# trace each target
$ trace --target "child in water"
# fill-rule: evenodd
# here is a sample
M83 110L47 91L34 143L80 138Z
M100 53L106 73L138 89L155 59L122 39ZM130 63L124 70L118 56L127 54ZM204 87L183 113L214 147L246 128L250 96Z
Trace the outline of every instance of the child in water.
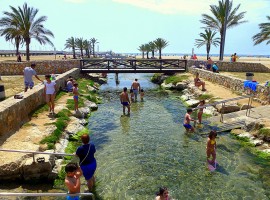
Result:
M142 88L140 91L140 97L141 101L143 101L144 95L144 90Z
M202 120L203 110L205 108L199 108L198 117L199 124L203 123L202 122ZM198 106L199 107L200 106L204 106L205 104L205 100L201 100Z
M211 131L209 134L207 142L206 152L207 156L207 160L211 165L215 165L216 159L216 140L215 140L217 136L217 135L216 131ZM212 155L212 160L210 160L210 158Z
M157 193L155 194L157 195L155 199L156 200L168 200L172 199L170 198L168 189L165 187L161 187Z
M69 194L80 193L80 177L82 174L82 172L79 166L75 163L68 163L65 168L66 175L65 180L65 184L68 189L68 192ZM66 200L78 200L80 199L79 196L67 196Z
M189 108L188 107L187 112L185 115L183 126L185 127L186 131L189 131L194 132L194 129L190 124L191 121L195 121L196 120L192 119L190 115L191 115L192 111L192 110L193 109Z
M133 103L134 101L135 95L132 88L131 90L130 88L130 98Z

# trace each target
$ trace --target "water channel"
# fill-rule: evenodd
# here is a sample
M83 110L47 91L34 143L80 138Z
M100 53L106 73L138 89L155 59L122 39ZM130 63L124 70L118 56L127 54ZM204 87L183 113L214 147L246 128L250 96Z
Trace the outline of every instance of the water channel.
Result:
M89 128L92 134L91 139L95 144L97 149L96 156L98 167L96 173L96 191L101 199L128 199L149 200L155 198L155 193L161 185L169 188L170 195L175 199L268 199L270 192L270 176L269 163L264 162L252 154L228 133L221 133L217 141L217 159L220 165L216 172L211 173L207 168L205 150L207 138L195 134L187 135L182 125L183 119L186 109L184 105L175 97L181 94L169 94L158 91L158 86L153 84L149 81L151 75L143 74L119 74L120 85L116 85L114 74L109 74L108 79L108 84L101 86L100 94L103 99L103 104L99 105L99 109L90 118ZM145 91L145 101L131 104L131 116L122 116L122 109L119 99L119 94L124 86L129 87L136 76Z
M158 86L150 82L151 74L119 74L120 83L116 86L114 74L108 74L108 84L102 85L100 89L100 95L103 99L103 104L99 105L98 111L94 112L89 119L89 128L91 132L91 140L95 143L97 151L95 155L98 163L96 174L96 199L109 200L153 200L157 191L160 186L165 186L169 188L170 195L176 200L219 199L230 200L251 199L266 200L270 198L270 167L268 162L253 155L248 148L242 145L228 133L220 133L217 142L217 159L219 166L215 172L209 172L206 163L205 147L207 138L196 134L186 134L182 124L186 108L177 97L180 93L169 93L159 90ZM129 88L134 78L138 78L141 85L145 91L145 101L131 104L131 116L122 116L122 107L118 96L124 86ZM60 192L52 190L51 184L25 184L20 188L29 190L33 192ZM16 184L0 183L1 191L20 190ZM23 199L40 199L28 197ZM49 198L53 199L65 199L63 198Z

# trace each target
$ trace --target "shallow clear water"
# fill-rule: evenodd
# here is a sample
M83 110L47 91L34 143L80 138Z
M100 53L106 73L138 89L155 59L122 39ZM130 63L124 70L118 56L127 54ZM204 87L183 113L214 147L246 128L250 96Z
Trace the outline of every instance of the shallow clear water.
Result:
M207 138L196 134L186 135L182 123L186 108L173 94L169 95L155 91L150 91L157 86L149 82L149 75L135 75L119 74L120 84L116 87L114 75L109 75L108 85L102 85L100 94L103 98L104 104L99 105L99 110L91 115L89 128L92 134L91 139L96 145L96 157L98 165L96 173L96 191L101 199L155 199L155 193L161 185L169 188L170 195L175 199L269 199L270 183L269 173L270 175L269 165L260 162L256 157L249 153L248 149L242 146L227 133L220 134L217 140L217 159L219 166L216 172L210 173L207 167L205 149ZM130 87L134 77L138 77L141 84L145 91L145 101L132 104L130 117L122 115L122 108L119 98L119 94L124 86Z

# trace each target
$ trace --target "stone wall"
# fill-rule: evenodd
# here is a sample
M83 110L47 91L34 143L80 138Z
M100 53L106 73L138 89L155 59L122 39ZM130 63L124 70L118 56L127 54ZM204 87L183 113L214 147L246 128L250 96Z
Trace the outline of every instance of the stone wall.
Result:
M14 97L11 97L5 100L0 102L0 136L4 134L8 134L19 129L23 124L29 121L29 114L37 109L41 105L45 104L45 99L43 94L44 92L44 85L40 83L40 84L35 86L32 90L28 90L24 95L24 99L14 99ZM80 74L80 71L77 67L76 69L72 69L56 77L56 81L57 91L60 87L64 88L66 79L70 76L73 76L74 78L78 78Z
M61 74L70 70L71 69L75 68L79 68L80 64L80 60L54 60L50 61L44 61L24 62L0 62L0 75L23 75L23 71L26 66L30 66L32 62L36 64L36 69L35 67L36 73L42 75L55 73L53 74Z
M219 71L234 72L262 72L260 73L270 72L270 69L260 63L255 63L237 62L222 62L218 61L217 64L219 68ZM187 67L196 66L197 66L201 63L206 62L204 61L200 61L188 60L187 63Z
M210 71L205 70L192 67L189 67L188 70L191 73L195 75L197 72L199 73L201 78L223 86L236 92L244 93L248 92L244 90L244 81L245 80L218 73L214 73ZM270 91L269 87L265 87L264 85L260 84L258 84L257 87L256 98L258 98L258 101L262 101L262 103L269 103L268 100L270 92Z

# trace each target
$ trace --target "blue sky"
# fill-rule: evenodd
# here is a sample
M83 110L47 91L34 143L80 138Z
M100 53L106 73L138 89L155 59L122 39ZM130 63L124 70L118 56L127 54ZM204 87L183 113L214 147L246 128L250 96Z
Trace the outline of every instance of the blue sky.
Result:
M47 21L44 23L45 27L52 31L55 36L52 40L57 50L63 50L66 39L70 37L83 37L84 39L97 38L99 42L98 46L100 51L129 52L139 53L138 48L141 44L147 43L159 37L166 39L170 45L164 49L163 53L190 53L193 47L196 53L207 53L204 46L198 49L194 45L195 39L199 38L199 33L204 31L200 22L201 14L205 13L210 14L209 5L213 4L217 4L218 0L27 0L28 5L39 9L38 16L44 15L48 17ZM225 54L231 54L235 52L239 54L256 55L270 55L270 46L265 43L255 46L253 46L252 36L259 32L258 24L267 21L266 15L270 15L270 0L234 0L234 8L237 4L241 4L240 11L247 11L245 18L248 22L227 31ZM2 0L0 3L0 17L3 17L3 11L10 11L9 5L16 7L22 6L25 1L19 0L6 1ZM32 40L29 50L54 50L50 45L42 46ZM14 44L5 41L2 36L0 39L0 49L14 49ZM212 47L210 54L217 54L220 49Z

